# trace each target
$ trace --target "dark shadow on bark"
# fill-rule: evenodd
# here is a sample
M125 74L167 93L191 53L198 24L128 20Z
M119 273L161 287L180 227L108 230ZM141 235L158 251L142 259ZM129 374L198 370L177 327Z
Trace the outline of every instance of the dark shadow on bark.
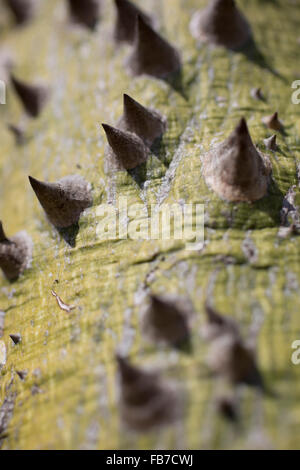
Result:
M127 170L128 173L134 180L140 188L141 189L143 189L147 178L147 166L146 162L131 170Z
M162 137L160 137L155 140L150 149L153 154L159 160L160 160L163 165L167 168L169 167L169 163L167 162L166 155L166 146L163 141Z
M76 246L76 238L78 234L79 230L79 224L77 223L70 226L71 227L63 228L56 228L59 233L68 245L73 248Z
M276 181L272 178L270 182L266 196L260 200L255 203L256 209L260 210L268 215L273 221L275 225L280 225L280 210L281 210L284 198L284 195L277 185Z
M178 344L176 348L178 351L187 355L191 355L194 352L192 343L191 338L188 338L187 340L182 343Z
M183 77L182 69L179 70L179 71L163 79L174 91L182 96L185 101L188 101L188 97L184 90Z
M270 73L286 83L289 81L284 77L276 70L272 67L266 58L257 45L254 38L251 38L242 48L234 50L234 52L239 52L243 54L247 59L262 68L269 71Z

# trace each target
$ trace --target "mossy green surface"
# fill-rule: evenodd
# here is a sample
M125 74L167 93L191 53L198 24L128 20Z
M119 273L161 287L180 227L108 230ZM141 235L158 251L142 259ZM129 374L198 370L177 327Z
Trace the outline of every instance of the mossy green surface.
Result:
M93 33L68 25L63 1L42 1L38 17L27 27L15 29L1 6L1 48L11 51L17 64L15 72L18 77L31 81L41 78L52 86L52 99L40 119L27 122L28 143L17 147L6 127L7 121L17 125L23 118L21 106L9 86L6 106L0 105L0 215L8 236L25 229L34 239L34 256L32 266L17 282L10 284L2 276L0 290L0 309L6 311L4 339L7 349L7 361L0 373L0 407L7 395L10 382L16 397L13 415L2 443L2 449L66 449L189 448L193 449L264 448L288 449L299 448L300 418L300 367L291 363L292 341L300 339L299 288L300 238L294 235L281 241L277 236L283 199L291 187L295 186L296 204L299 200L300 126L300 107L291 103L291 85L299 74L299 51L300 1L250 0L238 2L253 27L257 48L265 59L252 49L248 55L196 44L188 31L191 14L207 2L196 0L145 0L138 4L158 17L161 31L182 52L183 66L182 93L165 83L146 76L135 78L129 76L123 64L131 47L116 47L113 41L114 8L111 0L104 1L103 16L97 32ZM254 142L264 152L263 139L271 135L261 122L261 118L278 110L287 135L278 135L279 152L269 154L273 168L273 181L267 197L253 204L228 204L207 188L201 173L202 157L212 144L226 138L242 115L246 117ZM242 390L242 428L237 430L217 416L214 403L219 384L207 376L205 364L206 347L200 335L206 297L222 312L237 319L246 338L255 337L261 370L274 396L261 396L250 390ZM97 234L97 206L110 200L117 202L119 197L128 197L128 204L172 203L181 200L205 205L205 247L201 252L186 251L182 242L153 240L100 240ZM153 434L137 435L124 432L119 417L114 354L119 348L137 364L159 368L164 376L176 379L185 390L186 407L183 421L176 426ZM158 154L148 159L145 184L142 189L129 174L119 172L113 178L104 172L105 138L99 123L116 124L122 112L122 93L127 93L142 104L155 107L168 118L168 127ZM74 172L80 174L93 184L94 204L82 217L75 248L71 248L47 222L28 182L27 175L51 182ZM140 332L140 311L149 290L159 293L171 292L190 297L195 307L192 355L150 346ZM64 301L78 306L70 315L59 309L49 290L54 287ZM267 102L254 101L250 96L251 88L261 86ZM251 241L257 255L251 260L243 248L246 239ZM14 347L8 334L21 332L22 342ZM27 380L21 381L14 371L28 369ZM42 393L32 394L33 385Z

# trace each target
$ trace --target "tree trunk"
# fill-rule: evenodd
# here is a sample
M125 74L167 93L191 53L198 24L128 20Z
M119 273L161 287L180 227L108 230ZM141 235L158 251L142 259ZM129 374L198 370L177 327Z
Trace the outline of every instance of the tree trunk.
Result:
M131 46L116 47L112 36L115 14L112 2L103 0L102 19L95 33L68 25L64 1L41 2L37 17L27 26L15 28L6 9L1 5L1 48L11 52L16 64L15 75L31 83L41 78L51 85L51 99L40 119L24 119L22 108L11 87L7 87L7 104L1 105L0 212L7 236L26 229L34 241L33 265L13 284L1 277L0 308L6 314L2 341L6 347L6 362L2 367L0 378L0 446L4 449L105 449L150 448L185 449L269 448L286 449L299 447L298 431L300 367L292 364L292 343L299 338L300 243L296 234L283 238L278 237L280 225L297 216L299 203L300 107L291 103L291 84L298 76L300 1L239 0L239 5L253 28L256 44L245 54L197 44L190 34L189 23L193 12L207 3L200 0L144 0L139 6L158 17L161 34L181 51L184 64L181 89L147 76L131 78L124 65ZM245 338L256 342L258 363L270 393L262 394L247 388L241 388L241 428L237 429L218 415L215 405L220 389L219 381L207 374L206 361L207 347L200 334L205 318L204 306L207 299L221 313L237 320ZM147 210L151 204L182 202L205 204L205 244L202 250L188 251L181 240L102 240L97 231L100 204L117 201L126 197L129 207L141 202ZM202 175L202 158L211 145L227 138L243 115L246 119L254 142L261 151L268 154L273 167L273 180L266 197L252 204L226 202L208 188ZM174 380L184 389L186 405L183 419L174 426L145 434L124 432L119 413L115 351L129 356L133 364L159 369L163 377ZM167 117L168 127L160 146L147 162L145 174L118 172L112 176L105 171L106 140L100 122L115 126L122 113L123 92L145 106L151 106ZM48 222L28 182L28 174L42 181L55 181L69 174L80 174L93 185L94 204L81 217L75 246L71 246ZM190 298L195 310L192 334L193 351L188 354L149 344L141 333L140 315L149 292L178 294ZM277 133L278 151L269 152L262 142L273 133L260 120L276 111L284 124L285 133ZM25 124L27 141L22 145L17 145L6 123ZM60 309L51 293L51 289L76 310L69 313ZM249 93L255 87L261 87L267 101L254 100ZM23 340L15 346L8 335L20 333ZM25 381L15 371L27 371Z

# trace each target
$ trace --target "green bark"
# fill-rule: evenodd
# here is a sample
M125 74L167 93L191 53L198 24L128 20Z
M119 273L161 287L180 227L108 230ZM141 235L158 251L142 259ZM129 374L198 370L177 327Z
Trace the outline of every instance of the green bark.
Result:
M131 47L117 48L112 39L114 12L111 2L104 2L103 17L97 33L74 30L66 25L63 1L42 2L38 18L28 27L15 30L1 6L1 43L13 53L17 64L16 73L23 80L33 81L39 77L51 84L52 100L40 119L28 122L29 141L22 147L17 146L5 127L6 122L18 123L22 114L21 106L10 88L6 106L1 105L0 150L0 215L8 235L26 229L34 241L33 266L13 285L1 278L0 309L6 312L3 340L7 350L7 360L0 375L0 404L15 401L2 441L2 449L155 448L226 448L269 447L286 449L299 447L299 399L300 367L291 363L291 343L300 338L299 299L299 237L295 236L282 240L277 237L285 194L295 185L295 206L299 204L300 107L291 103L291 85L298 75L300 2L250 0L238 2L252 25L257 46L266 61L254 49L249 56L203 45L198 47L188 31L191 14L207 2L196 0L146 0L139 5L159 18L162 34L181 50L183 59L183 93L178 92L165 83L148 77L130 78L123 64ZM253 204L233 204L224 202L207 187L201 173L202 156L212 143L227 137L241 116L246 116L254 142L264 152L263 139L272 134L261 124L261 118L277 110L285 126L286 135L278 135L279 151L270 154L274 181L267 197ZM248 389L242 389L242 428L237 431L217 415L214 404L219 384L207 376L205 362L207 347L200 338L200 328L205 323L204 303L207 297L220 312L230 315L238 321L246 338L254 334L261 371L275 396L262 396ZM103 242L97 238L97 207L111 198L128 197L128 205L183 201L206 204L205 248L200 252L186 251L182 242L116 240ZM184 419L176 426L148 435L134 435L123 431L119 417L114 353L121 346L135 364L160 367L163 375L183 383L187 398ZM148 160L144 190L125 172L110 178L104 171L105 138L99 123L115 124L122 114L122 93L127 93L142 104L154 107L168 118L168 127L158 154ZM93 184L94 204L81 219L75 248L71 248L47 222L27 179L28 174L41 180L54 181L71 173L79 173ZM184 354L146 344L140 330L139 313L149 289L157 293L175 293L190 297L195 309L192 354ZM50 291L53 286L66 303L79 306L70 315L59 309ZM254 101L249 90L260 85L267 97L267 102ZM8 334L21 332L22 342L14 347ZM19 379L15 370L29 370L25 382ZM255 256L249 256L248 244L254 247Z

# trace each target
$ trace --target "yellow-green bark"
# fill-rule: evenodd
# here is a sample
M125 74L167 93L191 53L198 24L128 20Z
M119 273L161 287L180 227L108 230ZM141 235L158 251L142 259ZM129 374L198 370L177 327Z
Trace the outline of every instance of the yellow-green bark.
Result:
M300 159L300 107L291 103L291 85L298 75L300 2L251 0L238 2L252 25L257 45L269 66L238 53L197 45L188 31L191 14L207 2L200 0L145 0L139 5L158 16L162 33L182 51L184 96L163 82L147 77L129 78L124 65L130 46L117 48L112 39L115 12L111 1L104 2L103 18L96 34L70 28L66 22L64 5L62 1L41 2L41 10L36 20L26 28L14 29L1 7L1 45L12 52L17 63L16 75L31 82L39 77L51 84L52 100L40 119L28 123L30 139L26 145L18 148L4 125L8 122L18 123L23 110L10 88L7 103L0 107L1 170L0 215L9 236L25 228L34 240L33 266L13 285L1 278L0 309L6 311L4 339L7 349L7 362L0 372L0 406L9 394L16 394L14 410L2 445L2 449L155 448L235 448L256 447L299 448L300 415L299 398L300 367L291 363L292 341L300 339L299 294L300 273L299 266L300 238L295 236L280 241L277 236L283 197L296 184L296 205L299 200L298 166ZM276 393L276 397L259 396L250 390L243 390L242 411L243 430L236 431L217 416L214 406L217 383L208 377L204 366L206 349L198 331L205 320L204 303L207 296L221 312L237 319L246 337L256 328L259 363L267 383ZM201 174L201 157L211 144L226 138L241 116L246 117L255 143L263 150L263 139L271 135L261 123L261 118L277 110L288 134L278 137L279 151L271 154L274 182L268 196L254 204L227 204L208 189ZM96 238L97 207L111 196L128 198L129 204L183 201L206 204L206 247L200 252L186 251L182 242L116 240L104 242ZM178 426L151 435L132 435L123 431L119 420L114 353L120 345L135 363L158 367L166 377L173 377L184 385L187 401L184 419ZM168 130L164 137L159 159L154 154L147 164L147 187L142 191L128 173L118 173L114 181L104 173L105 138L99 123L116 124L122 112L122 93L127 93L143 104L154 107L168 117ZM148 288L158 293L170 292L189 296L194 304L193 353L188 355L150 346L144 341L139 326L139 313ZM42 180L54 181L71 173L79 173L94 185L94 205L82 218L75 248L70 248L47 222L27 179L28 174ZM68 303L79 305L71 316L60 310L50 292L56 279L55 291ZM251 263L243 251L243 241L250 237L258 252L257 259ZM249 90L260 85L268 98L266 102L253 101ZM24 340L14 347L8 334L20 332ZM14 370L29 371L26 381L21 381ZM35 383L42 393L31 394Z

